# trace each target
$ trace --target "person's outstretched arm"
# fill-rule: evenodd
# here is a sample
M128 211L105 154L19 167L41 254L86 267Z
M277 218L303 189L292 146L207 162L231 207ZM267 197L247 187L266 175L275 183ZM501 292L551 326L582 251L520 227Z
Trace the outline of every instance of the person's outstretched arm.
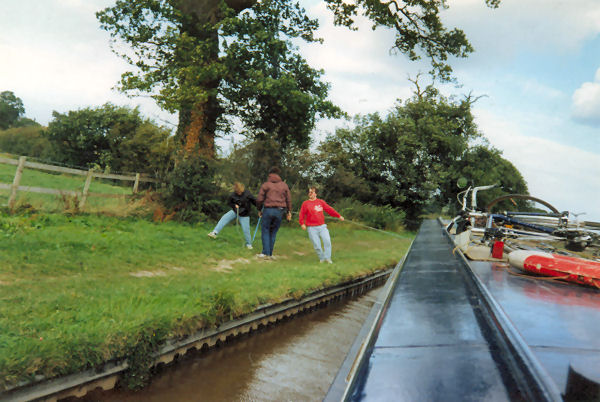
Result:
M330 206L324 201L322 201L322 205L325 212L327 212L330 216L338 218L342 221L344 221L344 219L334 208Z

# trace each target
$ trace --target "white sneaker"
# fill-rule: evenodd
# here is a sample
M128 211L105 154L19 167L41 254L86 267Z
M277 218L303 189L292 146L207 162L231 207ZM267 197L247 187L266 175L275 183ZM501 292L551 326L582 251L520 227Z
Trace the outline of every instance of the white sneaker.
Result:
M331 259L327 259L326 262L330 264L332 264L333 263Z
M256 257L260 258L264 258L268 257L268 256L262 253L258 254L256 254Z
M253 246L249 244L248 245L247 243L246 248L251 250L252 248L253 250Z
M211 232L207 234L208 236L209 237L210 237L214 239L218 238L217 237L217 234L215 232Z
M319 263L323 263L326 261L324 260L320 260Z

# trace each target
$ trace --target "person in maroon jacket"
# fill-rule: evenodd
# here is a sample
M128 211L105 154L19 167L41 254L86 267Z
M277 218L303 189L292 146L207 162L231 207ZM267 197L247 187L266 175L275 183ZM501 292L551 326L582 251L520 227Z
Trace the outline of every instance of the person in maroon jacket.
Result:
M263 258L272 258L273 250L277 234L284 214L289 222L291 219L291 196L289 188L285 182L283 182L280 176L281 170L277 167L272 167L269 171L268 179L260 188L256 202L257 207L260 211L264 205L263 211L258 214L262 217L261 238L263 247L262 252L256 256Z
M310 187L308 194L309 199L303 202L299 216L299 222L303 230L307 230L309 238L311 241L321 263L323 262L332 263L331 256L332 250L330 236L329 232L325 223L325 219L323 211L327 212L331 216L338 218L342 221L344 221L343 217L323 200L317 198L317 192L315 187ZM323 243L323 247L321 247L321 240Z

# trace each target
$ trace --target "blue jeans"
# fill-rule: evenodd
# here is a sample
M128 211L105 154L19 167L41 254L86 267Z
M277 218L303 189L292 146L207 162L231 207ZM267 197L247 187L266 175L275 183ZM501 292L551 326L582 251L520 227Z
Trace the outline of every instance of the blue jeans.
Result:
M227 224L236 219L236 212L230 210L222 216L213 230L214 233L218 234ZM240 216L239 219L239 223L242 229L246 243L246 245L251 245L251 239L249 223L249 216L244 217Z
M261 235L262 243L263 247L262 254L269 256L272 256L277 232L279 230L282 220L284 212L283 208L264 207L262 218Z
M308 226L307 229L308 235L318 256L321 261L326 260L331 260L332 249L331 244L330 235L326 224L318 226ZM321 246L321 239L323 243L323 249Z

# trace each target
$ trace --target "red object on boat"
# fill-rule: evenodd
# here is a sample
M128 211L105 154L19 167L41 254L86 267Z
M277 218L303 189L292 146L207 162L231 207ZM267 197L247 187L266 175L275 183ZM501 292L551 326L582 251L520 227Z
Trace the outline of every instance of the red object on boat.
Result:
M503 255L504 243L501 241L495 241L492 248L492 257L498 259L502 259Z
M574 257L537 251L527 250L517 250L512 252L508 255L509 261L512 266L537 274L559 278L563 280L596 287L600 288L600 262Z

